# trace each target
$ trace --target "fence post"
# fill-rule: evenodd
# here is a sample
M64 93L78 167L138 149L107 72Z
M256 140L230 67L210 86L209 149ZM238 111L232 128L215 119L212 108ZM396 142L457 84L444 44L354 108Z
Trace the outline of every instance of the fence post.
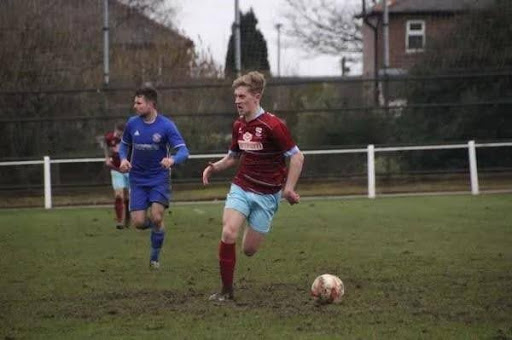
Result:
M51 209L52 207L52 203L51 184L51 176L50 157L48 156L44 156L44 193L45 209Z
M477 170L477 168L476 149L474 140L472 140L468 142L468 151L469 161L470 173L471 187L471 191L473 195L478 195L479 193L478 168Z
M376 197L375 190L375 156L374 158L375 150L374 145L370 144L372 145L368 145L367 150L367 155L368 183L368 198L372 199Z

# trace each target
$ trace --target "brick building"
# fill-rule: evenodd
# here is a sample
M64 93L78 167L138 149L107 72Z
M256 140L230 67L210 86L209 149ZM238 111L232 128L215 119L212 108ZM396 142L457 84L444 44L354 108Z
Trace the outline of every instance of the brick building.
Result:
M421 55L428 47L430 42L446 34L456 22L458 16L471 10L481 9L490 4L493 0L388 0L389 26L389 67L388 74L392 75L406 73L408 69L416 63ZM380 1L361 16L364 18L363 31L363 76L373 77L382 71L384 65L383 56L383 3Z

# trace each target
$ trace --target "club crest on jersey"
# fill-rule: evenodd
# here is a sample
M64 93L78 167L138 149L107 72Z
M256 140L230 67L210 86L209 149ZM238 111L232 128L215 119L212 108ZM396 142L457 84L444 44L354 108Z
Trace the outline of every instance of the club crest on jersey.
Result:
M252 139L253 135L251 133L247 132L245 133L244 133L242 137L244 139L238 141L239 147L241 150L246 150L250 151L261 150L263 149L263 144L260 142L252 141Z
M252 134L248 132L246 132L245 134L244 132L243 139L245 141L250 141L252 138Z
M258 137L261 137L263 129L260 127L256 127L255 130L256 133L254 134Z
M161 141L162 136L160 134L156 133L154 134L153 134L152 138L153 142L158 143Z

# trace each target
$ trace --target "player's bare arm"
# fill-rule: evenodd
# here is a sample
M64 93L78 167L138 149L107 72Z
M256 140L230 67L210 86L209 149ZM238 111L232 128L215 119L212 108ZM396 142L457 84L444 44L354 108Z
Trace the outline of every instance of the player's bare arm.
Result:
M283 190L283 198L287 200L291 205L299 203L300 199L300 195L295 192L295 187L301 174L304 160L303 154L299 151L290 157L289 167L286 184Z
M108 168L112 169L117 170L117 168L113 163L113 161L111 157L107 157L109 158L106 158L105 163Z
M227 154L227 155L217 162L211 163L204 169L202 178L204 186L209 184L209 179L212 174L216 172L220 172L233 166L237 164L238 162L238 158L231 154Z
M114 162L113 158L108 155L107 154L105 160L105 164L109 169L118 170L120 169L114 164Z
M106 144L107 143L104 143L105 165L109 168L114 170L118 170L118 169L114 164L112 157L110 157L108 148Z
M100 146L104 153L105 161L105 165L110 168L113 168L112 160L109 154L109 148L105 140L105 136L99 136L96 138Z

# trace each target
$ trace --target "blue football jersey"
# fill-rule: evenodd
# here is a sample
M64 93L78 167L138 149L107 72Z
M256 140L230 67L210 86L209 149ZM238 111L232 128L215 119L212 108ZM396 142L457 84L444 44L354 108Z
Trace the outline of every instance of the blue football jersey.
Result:
M169 180L169 170L162 167L160 163L162 159L171 155L171 149L186 145L185 142L173 121L159 114L158 114L154 122L148 124L141 118L137 116L130 118L127 123L123 134L122 141L127 147L131 149L130 160L132 167L130 171L130 182L137 185L146 185L151 186Z

